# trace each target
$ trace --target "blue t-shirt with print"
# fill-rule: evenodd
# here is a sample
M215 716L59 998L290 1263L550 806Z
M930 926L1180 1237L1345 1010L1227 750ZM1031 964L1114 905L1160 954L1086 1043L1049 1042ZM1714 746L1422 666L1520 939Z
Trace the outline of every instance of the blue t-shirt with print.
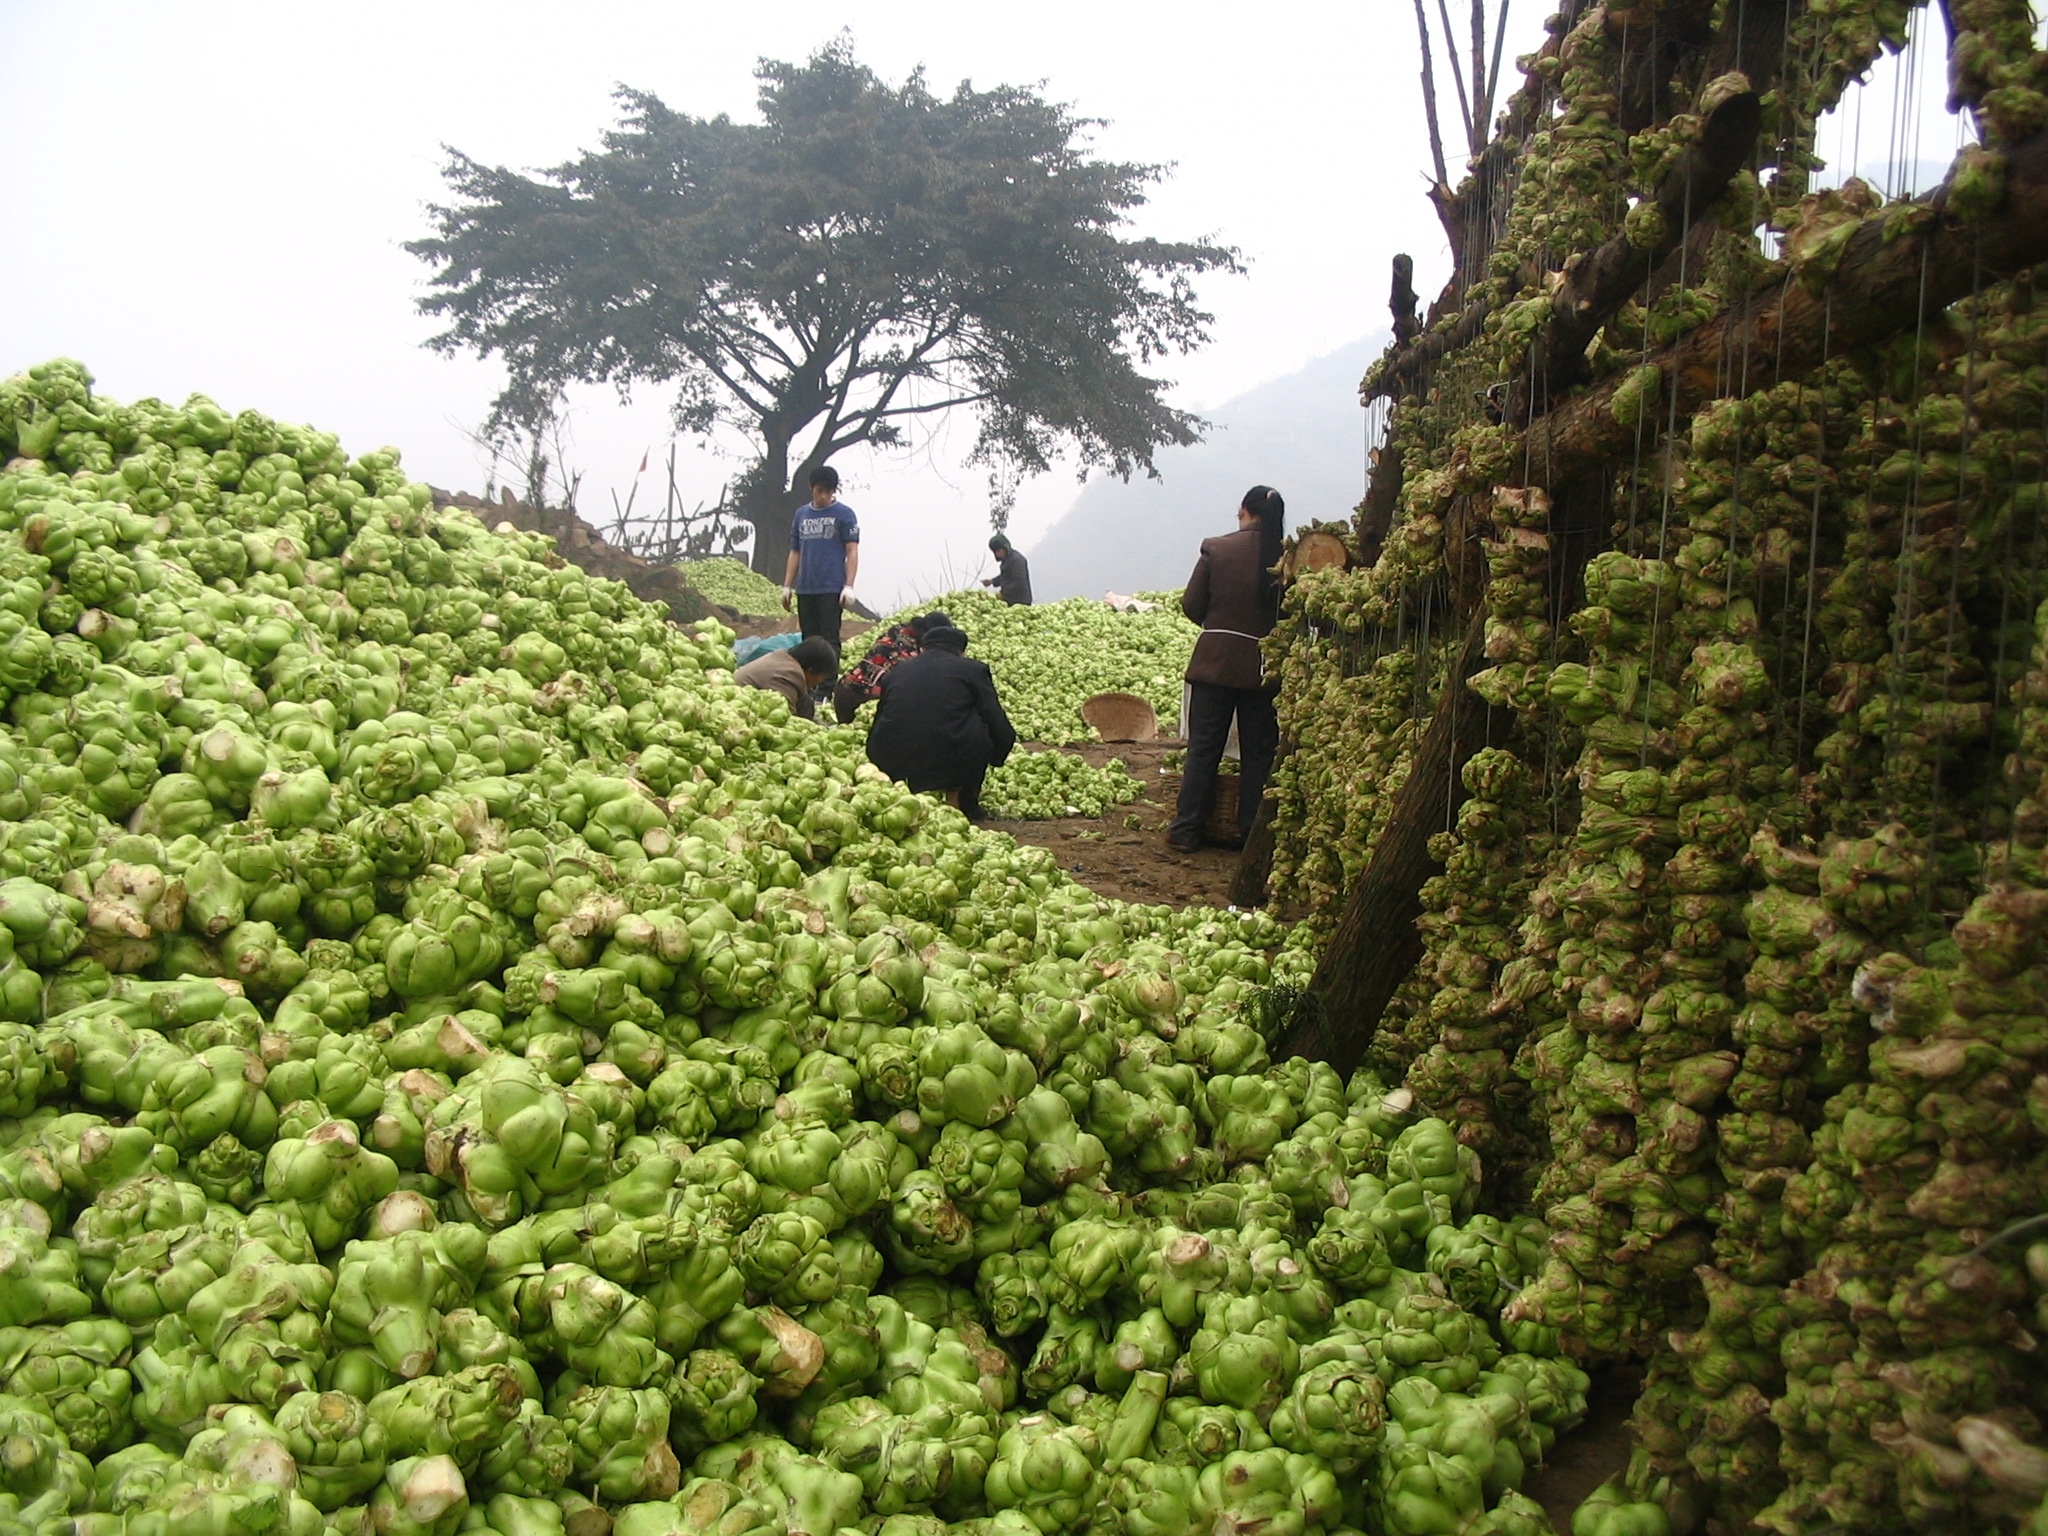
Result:
M844 589L846 574L845 545L859 543L859 528L854 510L835 499L827 508L819 509L807 502L794 512L790 545L800 554L795 589L800 594L836 593Z

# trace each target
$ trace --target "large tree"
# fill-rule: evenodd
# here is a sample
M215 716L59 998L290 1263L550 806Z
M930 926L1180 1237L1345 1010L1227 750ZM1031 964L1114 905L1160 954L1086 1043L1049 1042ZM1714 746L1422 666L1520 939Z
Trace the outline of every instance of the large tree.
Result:
M1150 467L1156 448L1195 441L1201 423L1167 404L1148 364L1202 343L1210 316L1196 305L1192 279L1211 268L1236 269L1235 252L1210 242L1127 238L1124 227L1163 167L1096 159L1086 140L1095 123L1025 87L931 93L920 71L893 87L858 62L843 39L800 66L766 60L758 67L760 122L679 113L645 91L620 88L621 121L593 152L535 175L483 164L451 148L445 173L456 200L432 209L436 233L407 247L437 268L423 309L449 322L432 345L503 357L510 380L495 409L499 424L532 423L571 381L673 385L677 427L698 435L736 425L759 450L736 488L736 509L755 528L754 568L780 577L791 509L811 470L847 448L904 444L915 420L966 408L979 424L972 456L999 482L1042 470L1060 447L1123 475Z

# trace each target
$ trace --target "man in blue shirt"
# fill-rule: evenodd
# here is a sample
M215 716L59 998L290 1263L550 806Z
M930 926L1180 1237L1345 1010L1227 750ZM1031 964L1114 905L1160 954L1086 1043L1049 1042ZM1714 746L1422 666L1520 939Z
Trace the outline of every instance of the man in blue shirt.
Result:
M837 651L841 643L841 609L853 601L858 564L859 530L854 511L836 499L840 477L830 466L821 466L810 474L811 500L794 514L782 599L786 612L794 605L803 637L823 636Z

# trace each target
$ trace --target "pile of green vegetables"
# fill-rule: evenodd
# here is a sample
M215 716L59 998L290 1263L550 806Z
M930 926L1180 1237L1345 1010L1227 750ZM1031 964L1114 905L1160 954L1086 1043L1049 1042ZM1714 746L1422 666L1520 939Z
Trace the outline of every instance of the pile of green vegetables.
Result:
M1163 730L1171 730L1179 718L1184 675L1198 630L1180 612L1177 592L1145 594L1157 606L1148 613L1124 613L1097 601L1076 598L1035 606L1013 606L986 592L970 589L941 595L885 618L884 627L939 609L970 636L969 655L990 665L1002 703L1021 739L1056 745L1097 739L1079 712L1087 698L1103 692L1128 692L1144 697L1155 708Z
M685 562L679 567L688 585L708 600L744 617L772 617L782 612L780 588L768 578L754 571L744 561L728 557L712 557Z
M1044 820L1065 817L1099 817L1112 806L1129 803L1142 793L1142 787L1120 759L1112 758L1098 769L1072 753L1054 750L1038 752L1019 751L988 775L982 798L990 815L1006 819Z
M1583 1411L1586 1376L1559 1356L1555 1327L1503 1319L1546 1244L1541 1225L1474 1214L1478 1162L1404 1093L1268 1054L1266 984L1302 970L1268 917L1111 904L1064 880L1048 859L878 778L854 734L796 722L776 696L731 685L729 631L676 629L622 588L567 567L543 540L440 511L386 451L348 460L331 436L192 400L115 405L61 360L0 385L0 690L0 1527L69 1536L211 1533L563 1536L1111 1533L1544 1533L1522 1475Z

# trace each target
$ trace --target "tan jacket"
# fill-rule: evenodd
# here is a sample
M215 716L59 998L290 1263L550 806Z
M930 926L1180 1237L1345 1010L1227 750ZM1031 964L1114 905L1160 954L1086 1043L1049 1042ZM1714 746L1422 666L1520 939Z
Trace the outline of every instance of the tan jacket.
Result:
M1261 600L1260 532L1254 528L1204 540L1197 563L1182 595L1182 608L1189 620L1203 626L1185 675L1190 681L1237 689L1254 689L1266 686L1259 642L1273 627L1273 619Z
M806 677L801 666L786 649L766 653L738 668L733 676L740 685L781 693L799 717L809 719L815 717L815 707Z

